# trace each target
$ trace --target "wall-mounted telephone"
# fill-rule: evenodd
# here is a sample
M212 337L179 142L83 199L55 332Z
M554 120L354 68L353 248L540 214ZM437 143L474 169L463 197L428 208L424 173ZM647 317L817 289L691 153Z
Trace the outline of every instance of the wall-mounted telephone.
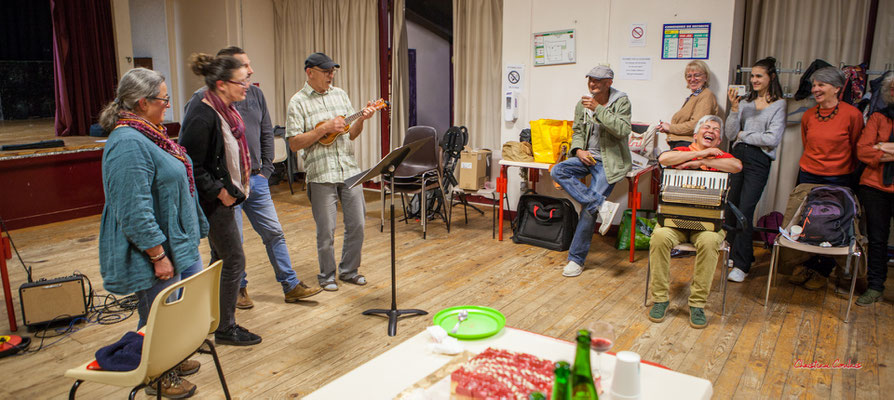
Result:
M506 91L504 98L504 121L509 122L515 122L518 118L518 96L516 92L512 91Z

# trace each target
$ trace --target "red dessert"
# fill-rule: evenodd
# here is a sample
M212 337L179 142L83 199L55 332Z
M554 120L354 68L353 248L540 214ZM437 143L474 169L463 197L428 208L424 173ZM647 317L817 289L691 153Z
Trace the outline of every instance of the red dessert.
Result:
M483 399L492 400L513 399L524 400L532 392L551 393L553 380L554 362L523 353L517 353L498 349L488 348L465 363L458 369L451 374L451 392L454 399Z

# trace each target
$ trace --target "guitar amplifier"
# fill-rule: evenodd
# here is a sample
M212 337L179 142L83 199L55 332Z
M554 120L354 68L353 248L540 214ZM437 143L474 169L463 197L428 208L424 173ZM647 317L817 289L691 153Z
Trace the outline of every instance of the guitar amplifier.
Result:
M85 316L87 312L86 294L83 277L78 276L69 276L47 280L42 280L21 285L19 290L21 306L24 324L30 328L51 322L64 321Z

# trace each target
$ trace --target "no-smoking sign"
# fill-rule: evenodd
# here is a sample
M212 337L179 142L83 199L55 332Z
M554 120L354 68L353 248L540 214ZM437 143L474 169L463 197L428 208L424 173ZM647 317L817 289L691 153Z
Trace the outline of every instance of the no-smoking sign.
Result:
M640 47L645 46L646 24L642 23L635 23L630 25L630 29L629 44L632 47Z

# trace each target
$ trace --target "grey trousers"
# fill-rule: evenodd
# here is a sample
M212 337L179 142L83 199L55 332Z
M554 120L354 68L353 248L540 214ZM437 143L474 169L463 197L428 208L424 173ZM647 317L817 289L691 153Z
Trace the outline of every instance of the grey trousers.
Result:
M334 235L336 226L337 204L340 200L342 205L344 221L344 240L341 259L338 265L339 278L344 279L350 279L357 275L361 260L361 253L364 236L365 213L366 209L362 187L358 186L350 190L342 183L309 183L307 189L316 226L318 258L320 269L318 279L321 285L335 281L336 266L334 250Z
M234 207L219 206L207 217L210 227L208 237L212 253L211 264L218 260L223 260L220 282L219 300L220 304L220 321L217 331L222 332L227 330L235 324L235 307L240 286L246 263L242 243L242 235L236 224Z

